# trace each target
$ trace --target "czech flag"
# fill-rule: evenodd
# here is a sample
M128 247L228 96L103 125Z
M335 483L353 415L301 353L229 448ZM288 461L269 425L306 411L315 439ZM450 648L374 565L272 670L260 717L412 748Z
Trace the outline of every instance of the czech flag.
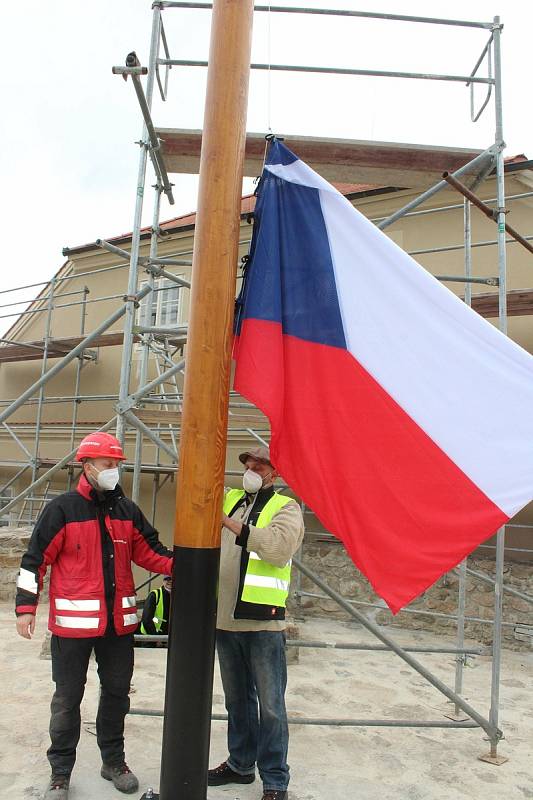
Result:
M264 412L271 422L271 456L278 471L329 531L342 540L355 564L394 613L422 592L525 506L533 498L533 358L463 303L354 208L349 201L279 142L272 142L259 186L250 258L238 306L234 355L236 362L235 389Z

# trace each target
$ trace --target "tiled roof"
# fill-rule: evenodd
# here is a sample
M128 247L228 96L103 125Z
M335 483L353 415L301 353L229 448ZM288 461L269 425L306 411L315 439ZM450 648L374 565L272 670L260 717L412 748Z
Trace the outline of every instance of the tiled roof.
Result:
M167 231L194 226L196 219L196 212L189 212L189 213L161 222L160 226L163 231ZM333 184L342 194L347 196L387 188L368 184L338 183ZM241 214L244 215L253 212L255 205L255 196L251 194L242 197L241 204ZM509 166L529 161L524 154L518 154L505 159L505 165ZM126 241L131 238L131 231L110 237L107 241L113 242ZM66 256L69 252L78 252L93 248L95 243L89 243L72 248L69 248L65 253ZM151 229L149 226L141 229L141 236L146 236L150 235Z

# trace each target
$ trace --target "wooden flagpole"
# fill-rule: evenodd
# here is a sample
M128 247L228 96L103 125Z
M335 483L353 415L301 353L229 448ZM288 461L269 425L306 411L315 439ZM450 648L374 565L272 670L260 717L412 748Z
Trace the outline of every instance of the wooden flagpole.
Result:
M214 0L200 169L198 207L194 243L188 341L176 501L173 591L168 654L160 788L160 800L206 800L210 733L218 571L226 445L233 316L237 266L253 12L253 0Z

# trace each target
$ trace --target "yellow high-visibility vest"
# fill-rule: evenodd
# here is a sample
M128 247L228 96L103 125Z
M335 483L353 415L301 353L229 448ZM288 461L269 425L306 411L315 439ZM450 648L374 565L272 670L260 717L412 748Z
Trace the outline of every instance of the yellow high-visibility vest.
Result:
M156 604L153 620L155 627L157 633L159 633L162 627L163 622L165 622L164 615L164 599L163 592L166 591L164 587L160 587L156 592L157 599ZM147 635L147 632L144 627L144 624L141 623L141 633Z
M278 567L264 560L255 552L250 552L241 597L242 601L270 606L285 607L290 585L291 571L291 560L283 567ZM289 497L274 493L262 509L255 525L258 528L266 527L278 511L288 503L294 501ZM229 514L236 504L245 494L244 490L230 489L225 495L223 509L225 514Z

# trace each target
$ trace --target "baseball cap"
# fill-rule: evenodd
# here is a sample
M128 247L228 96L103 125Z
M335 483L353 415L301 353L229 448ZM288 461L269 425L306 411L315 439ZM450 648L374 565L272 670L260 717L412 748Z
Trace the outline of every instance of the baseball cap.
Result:
M269 463L272 467L273 465L270 459L270 452L268 446L259 446L259 447L250 449L239 454L239 458L240 462L244 464L249 457L262 461Z

